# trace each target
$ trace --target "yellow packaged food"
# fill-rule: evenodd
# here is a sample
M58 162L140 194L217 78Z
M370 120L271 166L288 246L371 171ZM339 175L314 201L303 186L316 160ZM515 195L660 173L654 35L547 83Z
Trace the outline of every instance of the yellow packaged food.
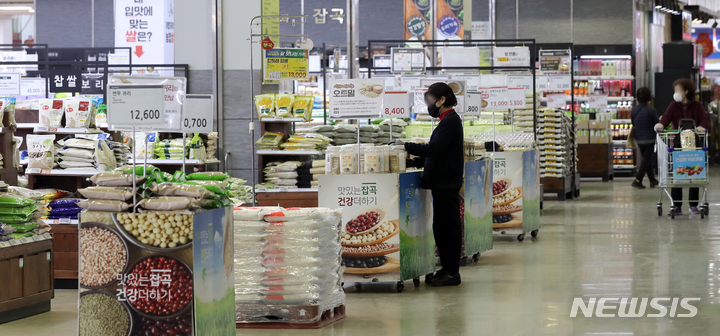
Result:
M295 101L293 105L293 109L295 117L302 118L306 120L306 121L310 121L312 116L312 112L314 104L314 96L296 96Z
M255 98L256 107L259 119L266 117L275 117L274 108L275 110L275 94L263 94L259 95L256 95Z
M278 94L276 97L276 117L292 117L292 107L295 99L295 95L289 94Z
M284 134L275 132L266 132L260 139L256 141L256 145L264 149L278 148L283 139Z

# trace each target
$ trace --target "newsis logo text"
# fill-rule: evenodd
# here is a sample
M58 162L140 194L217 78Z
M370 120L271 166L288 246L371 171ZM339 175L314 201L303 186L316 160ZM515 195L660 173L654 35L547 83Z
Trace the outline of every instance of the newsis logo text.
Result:
M579 309L584 317L664 317L668 316L673 317L693 317L697 315L698 309L691 303L694 301L700 301L700 298L594 298L590 298L587 303L581 298L574 298L570 314L570 317L577 317Z

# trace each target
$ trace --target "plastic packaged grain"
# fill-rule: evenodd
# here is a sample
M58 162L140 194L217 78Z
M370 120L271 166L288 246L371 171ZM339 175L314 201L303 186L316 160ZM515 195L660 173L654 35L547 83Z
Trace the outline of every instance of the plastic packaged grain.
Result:
M56 136L52 135L38 135L30 134L25 138L27 139L28 157L28 169L38 168L39 169L52 169L54 161L54 147L53 142Z
M123 201L109 200L84 200L77 203L83 209L94 211L100 211L119 212L128 210L131 205Z
M314 104L314 96L296 96L293 105L293 110L294 116L298 118L302 118L307 121L310 121L312 118L312 112Z
M61 123L64 111L64 101L61 99L38 99L39 114L40 124L47 127L57 128L61 127Z
M134 191L132 188L124 187L89 187L82 189L78 189L78 192L84 197L92 199L107 200L114 200L125 201L130 199L133 195Z
M207 180L222 181L231 177L227 173L219 172L199 172L197 173L193 173L186 176L186 179L190 181L191 180Z
M190 185L179 183L169 182L165 182L158 185L151 189L153 193L162 196L178 196L183 197L204 198L213 194L203 186L195 185Z
M121 172L104 172L93 175L88 180L99 186L111 187L112 186L116 187L123 186L132 186L133 180L133 175ZM141 176L136 176L136 184L139 184L146 179Z
M292 112L292 108L295 97L293 94L277 94L276 97L276 117L291 117L293 116Z
M258 118L261 119L265 117L275 117L275 111L274 113L275 105L275 94L261 94L254 97L256 105L256 109L258 114Z
M138 206L144 209L149 210L180 210L185 209L196 206L198 204L192 198L182 197L177 197L161 196L159 197L153 197L148 199L144 199L138 202Z
M66 127L73 128L88 128L94 115L92 115L92 101L89 99L69 99L65 101L64 108L65 113Z

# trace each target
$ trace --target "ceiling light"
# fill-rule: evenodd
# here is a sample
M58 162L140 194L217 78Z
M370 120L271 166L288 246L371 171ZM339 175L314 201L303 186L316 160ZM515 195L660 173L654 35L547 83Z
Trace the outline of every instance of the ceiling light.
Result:
M0 6L0 10L13 11L24 11L35 10L31 7L25 6L2 6L1 8Z

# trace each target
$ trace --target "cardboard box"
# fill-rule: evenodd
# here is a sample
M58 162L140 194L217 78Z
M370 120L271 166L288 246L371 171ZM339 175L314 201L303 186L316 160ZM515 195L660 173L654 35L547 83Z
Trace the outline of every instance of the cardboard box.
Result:
M590 142L590 138L589 134L581 134L577 136L577 144L589 144Z
M589 122L589 126L586 128L593 129L606 129L610 128L610 121L608 120L600 121L594 120L590 120Z
M577 129L588 129L590 128L589 125L590 120L580 120L578 121L577 122Z
M610 135L600 136L591 135L589 138L589 143L592 144L601 144L610 143L611 141Z

